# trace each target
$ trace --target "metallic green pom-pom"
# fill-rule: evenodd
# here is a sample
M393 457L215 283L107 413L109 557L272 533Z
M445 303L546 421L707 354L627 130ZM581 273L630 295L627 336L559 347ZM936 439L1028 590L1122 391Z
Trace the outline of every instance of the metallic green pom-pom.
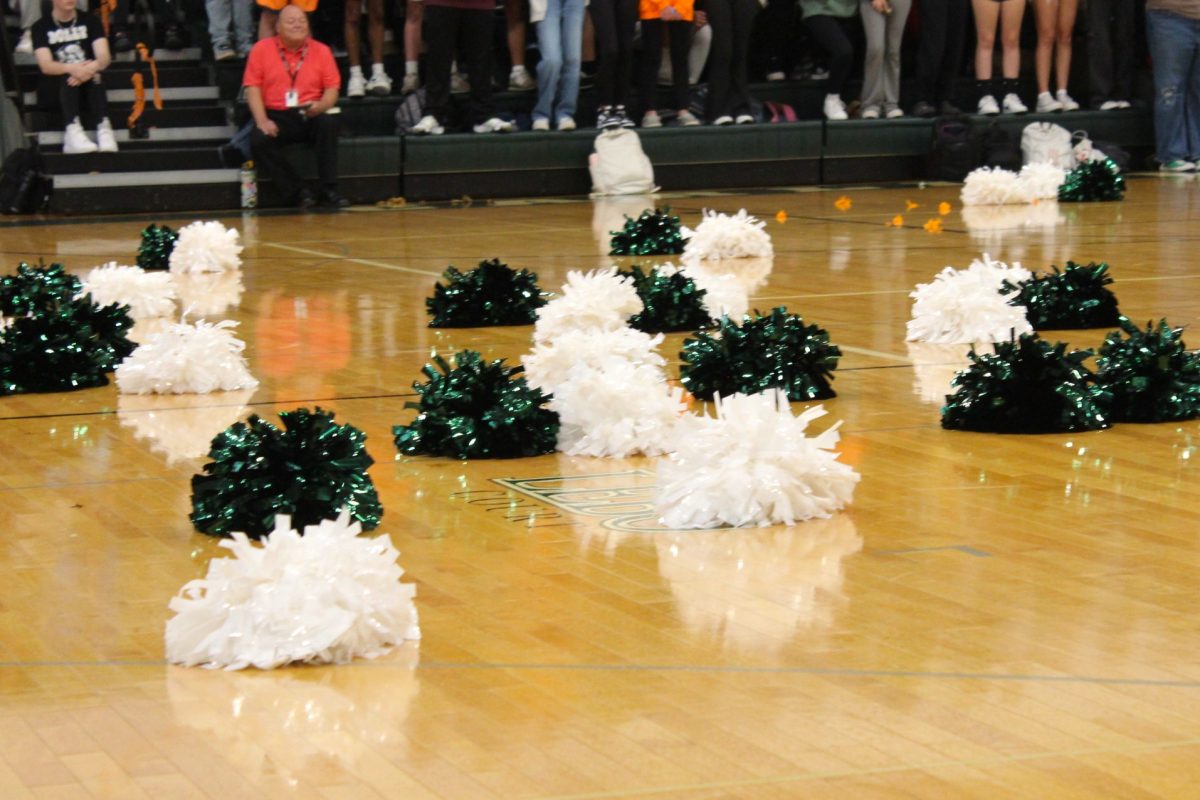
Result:
M644 307L642 311L629 318L629 325L646 333L694 331L712 324L712 319L704 303L705 291L697 287L692 279L682 272L652 268L648 274L639 266L635 265L628 271L618 271L618 275L631 277Z
M1106 263L1092 263L1081 265L1069 260L1063 270L1053 265L1052 272L1035 274L1033 278L1015 285L1006 281L1002 285L1001 294L1017 294L1008 304L1026 307L1028 321L1036 331L1106 327L1118 324L1120 316L1116 297L1107 286L1113 283Z
M60 264L34 266L23 262L18 265L16 274L0 276L0 317L21 317L54 307L57 303L72 300L81 288L81 282L77 277L66 272Z
M142 231L140 244L137 257L137 266L145 270L169 270L169 259L179 235L177 231L165 225L161 226L151 224Z
M211 535L224 536L240 531L256 539L273 531L275 515L290 514L295 530L335 517L345 507L366 531L378 527L383 511L367 469L374 462L365 449L365 433L351 425L336 425L332 411L300 409L281 412L282 430L255 414L245 423L236 423L215 437L202 473L192 477L192 511L190 518L198 530Z
M802 401L831 398L837 395L830 384L842 352L830 342L828 332L815 324L805 325L800 315L788 314L785 307L777 307L767 315L746 316L740 325L726 317L720 320L717 330L711 333L701 332L694 338L685 338L681 355L680 382L697 398L710 399L715 395L728 396L735 393L753 394L776 388L785 391L790 401Z
M1095 376L1082 363L1093 354L1090 350L1067 351L1066 343L1049 344L1035 334L1023 334L1018 339L994 344L994 353L979 355L972 348L969 357L972 363L951 382L957 389L942 410L942 427L949 429L1003 433L1045 433L1087 431L1108 428L1111 423L1106 413L1107 393L1095 385Z
M417 409L419 413L412 423L393 427L396 447L402 454L444 456L458 458L508 458L539 455L555 451L559 425L558 414L544 407L550 396L528 385L524 378L513 377L524 368L505 366L503 359L487 362L477 352L465 350L456 354L454 368L438 355L421 370L429 381L412 384L422 399L417 403L407 403L405 407Z
M627 216L623 230L611 232L611 248L610 255L620 256L635 255L675 255L683 252L685 244L681 234L681 225L679 217L671 214L669 207L663 209L645 210L634 220Z
M497 259L481 261L477 268L464 273L450 265L444 273L445 284L435 284L434 295L426 300L427 309L432 318L428 327L477 327L534 324L538 309L547 302L540 291L536 274L524 269L514 270Z
M1123 198L1125 190L1125 182L1118 166L1110 158L1102 161L1085 161L1070 171L1058 191L1058 200L1065 202L1115 201Z
M1109 333L1099 351L1097 383L1109 393L1109 411L1113 420L1119 422L1154 422L1187 420L1200 416L1200 353L1189 352L1182 340L1182 328L1171 328L1164 319L1157 324L1149 321L1144 332L1123 316L1119 322L1121 330Z

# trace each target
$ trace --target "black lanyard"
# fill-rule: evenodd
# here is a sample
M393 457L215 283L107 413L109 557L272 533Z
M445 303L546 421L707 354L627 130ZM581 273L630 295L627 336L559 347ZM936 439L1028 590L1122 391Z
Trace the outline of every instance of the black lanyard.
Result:
M296 79L302 67L306 57L308 48L308 42L306 41L301 52L299 60L293 73L287 59L285 49L280 43L279 48L279 53L285 69L289 77L292 89L295 88Z

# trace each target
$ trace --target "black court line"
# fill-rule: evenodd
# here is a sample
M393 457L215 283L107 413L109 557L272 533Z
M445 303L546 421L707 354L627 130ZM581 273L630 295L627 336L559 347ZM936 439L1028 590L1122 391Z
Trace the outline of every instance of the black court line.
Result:
M93 417L114 415L120 412L127 414L152 413L167 413L177 411L191 411L212 408L227 408L242 405L250 407L316 403L325 402L339 402L378 399L395 399L418 396L416 392L406 392L404 393L301 399L277 400L278 401L266 400L237 404L223 404L166 408L118 409L40 414L6 417L0 417L0 422L78 417Z

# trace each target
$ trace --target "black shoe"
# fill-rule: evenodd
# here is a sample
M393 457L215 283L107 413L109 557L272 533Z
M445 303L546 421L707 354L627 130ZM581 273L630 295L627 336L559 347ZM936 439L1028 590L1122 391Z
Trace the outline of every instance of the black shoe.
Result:
M335 190L325 190L321 192L319 202L322 207L341 209L350 206L350 201L343 197Z
M612 130L621 127L621 119L614 112L612 106L601 106L598 110L597 114L596 127L600 130Z
M618 118L618 126L622 128L636 128L636 124L633 120L629 118L624 105L618 105L614 107L613 112L614 116Z
M122 29L115 29L110 37L113 52L120 53L130 52L134 47L133 43L126 31Z
M307 189L301 189L297 195L296 206L301 209L310 209L316 205L316 199L312 193L312 192Z
M185 44L180 28L176 25L169 25L164 33L163 45L166 50L176 51L183 49Z
M943 101L940 105L939 113L943 116L949 116L960 115L963 113L961 109L950 101Z
M218 157L222 166L228 168L239 168L246 160L241 150L232 144L227 143L218 147Z
M917 102L912 109L913 116L924 118L932 118L937 116L938 110L932 103L923 100Z

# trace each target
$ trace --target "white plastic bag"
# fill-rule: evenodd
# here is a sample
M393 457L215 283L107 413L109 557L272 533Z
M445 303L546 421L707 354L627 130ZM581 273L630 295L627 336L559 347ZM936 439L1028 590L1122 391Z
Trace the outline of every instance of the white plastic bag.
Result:
M1022 134L1021 147L1024 164L1041 163L1050 163L1068 170L1077 165L1072 145L1072 136L1068 130L1056 124L1047 122L1035 122L1026 126Z
M596 138L594 145L595 151L589 158L589 168L593 185L593 196L603 196L652 193L659 190L654 183L653 166L643 150L637 133L631 129L620 128L601 132Z

